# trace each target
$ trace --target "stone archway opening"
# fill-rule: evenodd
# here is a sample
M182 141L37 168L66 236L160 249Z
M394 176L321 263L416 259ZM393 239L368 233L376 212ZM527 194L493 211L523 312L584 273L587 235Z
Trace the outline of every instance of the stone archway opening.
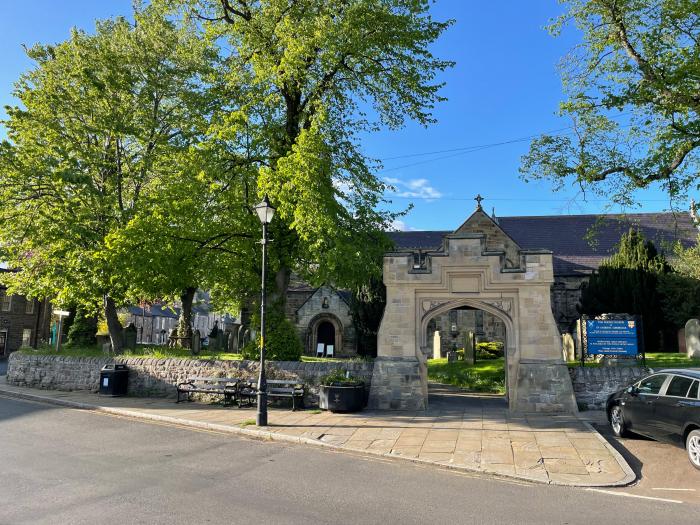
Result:
M306 355L317 356L320 350L323 356L329 355L329 347L333 348L333 357L336 357L343 352L343 326L340 320L335 315L328 313L322 313L313 318L308 326Z
M446 311L426 315L425 332L420 339L425 341L424 348L426 352L428 379L431 383L441 383L459 387L459 392L507 396L506 365L507 331L505 322L498 316L470 305L461 304ZM457 361L449 361L456 357Z
M331 322L327 321L323 321L318 325L317 332L317 343L327 345L335 345L335 328Z

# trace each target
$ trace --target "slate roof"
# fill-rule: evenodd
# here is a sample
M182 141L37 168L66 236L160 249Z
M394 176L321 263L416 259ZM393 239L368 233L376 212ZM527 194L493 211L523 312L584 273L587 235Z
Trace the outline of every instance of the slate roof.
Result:
M553 252L554 274L562 276L570 276L588 274L599 267L602 260L613 253L621 235L632 227L641 230L646 238L653 241L660 252L667 251L670 244L679 239L687 247L696 242L699 233L688 213L639 213L620 215L574 215L498 217L497 221L501 228L524 249L545 249ZM442 237L450 231L408 231L404 232L387 232L398 250L439 250L442 246Z

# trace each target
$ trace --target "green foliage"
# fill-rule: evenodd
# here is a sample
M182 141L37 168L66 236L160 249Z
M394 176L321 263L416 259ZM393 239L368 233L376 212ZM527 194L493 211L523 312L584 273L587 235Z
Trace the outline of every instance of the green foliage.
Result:
M198 37L166 17L159 9L152 6L136 9L133 23L123 18L97 21L94 34L74 29L69 39L56 45L35 45L26 52L36 65L20 77L13 93L21 105L8 108L7 139L0 144L0 240L3 261L21 270L8 278L9 288L15 293L54 298L56 304L76 304L89 315L104 307L116 352L122 344L115 309L129 301L132 283L143 283L158 267L139 258L133 265L125 254L157 257L159 243L146 231L125 251L121 245L130 226L151 213L149 204L163 194L163 184L175 173L181 173L189 148L198 142L206 109L200 100L201 80L207 66L207 47Z
M494 359L483 362L478 362L473 366L463 361L456 361L449 363L444 359L432 359L427 362L429 379L436 382L458 386L471 391L501 394L505 394L505 362L503 358Z
M642 315L643 319L645 348L654 351L659 345L659 333L665 326L660 293L658 288L659 278L671 270L663 255L658 254L652 242L646 240L641 233L632 229L622 236L616 253L602 263L596 273L591 276L588 283L583 287L580 304L578 308L580 313L594 316L604 313L624 313Z
M476 344L477 358L485 358L489 359L500 358L504 357L504 346L503 342L497 341L490 341L488 342L481 342Z
M685 0L650 2L646 0L565 0L568 11L549 28L557 36L569 22L583 33L581 44L562 60L560 68L567 99L559 105L561 114L571 119L575 133L559 135L544 135L532 142L529 153L523 158L521 170L527 180L551 179L564 189L576 185L625 205L634 204L634 190L658 183L675 199L682 199L687 191L697 188L700 101L696 79L700 64L700 20L697 0Z
M96 315L87 315L82 310L78 310L75 315L73 322L67 332L67 344L73 346L93 346L96 342L96 337L98 322Z
M341 386L354 386L363 385L364 381L353 377L347 374L345 370L340 369L336 369L331 372L320 379L320 384L328 386L340 385Z
M294 325L281 314L272 310L266 323L267 330L266 339L266 358L270 360L283 361L300 361L303 351L303 347ZM245 359L259 360L260 356L260 337L258 336L255 341L251 341L244 346L241 352ZM256 320L254 316L252 321L256 326Z
M377 336L383 315L386 302L386 288L380 278L370 278L369 282L356 290L351 299L350 311L357 334L358 344L358 353L363 356L373 357L377 355Z
M674 257L671 262L675 272L659 276L659 289L661 296L662 305L665 317L678 328L683 328L689 319L700 317L700 245L696 244L686 249L679 242L674 248Z
M271 225L270 269L282 277L275 281L281 297L286 290L286 277L292 269L314 284L329 283L350 289L366 281L368 273L379 277L381 257L390 244L383 233L399 214L386 211L383 194L389 186L375 174L379 164L361 153L360 135L383 127L400 128L410 118L425 126L431 123L433 106L442 99L434 74L452 65L431 55L430 46L450 24L431 20L428 2L409 0L312 0L301 2L273 0L239 3L215 0L163 0L155 3L173 7L174 16L193 20L192 31L202 31L202 39L218 49L221 58L215 88L226 102L219 110L213 109L207 147L220 152L220 172L234 172L233 184L219 184L223 189L246 192L232 201L231 209L249 210L266 193L278 211ZM232 232L259 235L259 226L252 222L249 229L237 228ZM370 106L377 117L371 118L365 108Z

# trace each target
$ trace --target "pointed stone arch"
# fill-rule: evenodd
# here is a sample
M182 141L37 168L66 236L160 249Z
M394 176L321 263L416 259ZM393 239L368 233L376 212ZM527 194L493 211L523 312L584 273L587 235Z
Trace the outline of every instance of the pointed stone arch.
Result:
M378 337L378 356L376 360L370 395L370 407L382 409L422 409L427 407L427 353L426 328L430 318L460 306L469 306L495 315L506 324L506 377L509 407L515 411L575 412L576 408L571 381L561 353L560 337L551 310L550 289L553 279L551 251L524 251L489 217L480 208L454 233L445 236L442 249L432 252L397 252L386 254L384 260L384 282L387 288L387 302Z

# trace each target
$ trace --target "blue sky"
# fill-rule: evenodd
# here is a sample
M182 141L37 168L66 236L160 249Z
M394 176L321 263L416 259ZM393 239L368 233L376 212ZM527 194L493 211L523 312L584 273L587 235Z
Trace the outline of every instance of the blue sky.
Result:
M573 28L557 39L552 37L543 29L549 20L562 12L563 7L555 0L506 0L499 2L472 0L438 0L431 9L436 19L454 18L456 22L433 48L436 56L456 61L456 66L441 77L447 84L442 94L449 99L435 110L438 123L426 129L414 124L395 132L385 131L366 137L362 146L369 155L383 160L384 170L379 175L395 184L399 194L392 197L396 206L403 207L412 202L415 208L403 219L403 227L413 229L455 229L474 209L473 197L478 193L485 197L484 206L490 211L494 206L497 215L541 215L568 213L597 213L605 211L609 203L598 200L584 201L575 189L554 193L548 182L524 183L519 176L520 157L528 151L528 140L471 151L444 151L511 141L567 127L568 122L555 116L562 93L556 63L581 38ZM12 83L32 64L24 54L22 44L57 42L66 38L72 26L91 30L95 19L130 13L131 0L34 0L30 2L0 0L0 47L3 51L0 67L0 107L12 103ZM642 206L637 211L659 211L668 208L668 201L660 191L650 190L637 194Z

